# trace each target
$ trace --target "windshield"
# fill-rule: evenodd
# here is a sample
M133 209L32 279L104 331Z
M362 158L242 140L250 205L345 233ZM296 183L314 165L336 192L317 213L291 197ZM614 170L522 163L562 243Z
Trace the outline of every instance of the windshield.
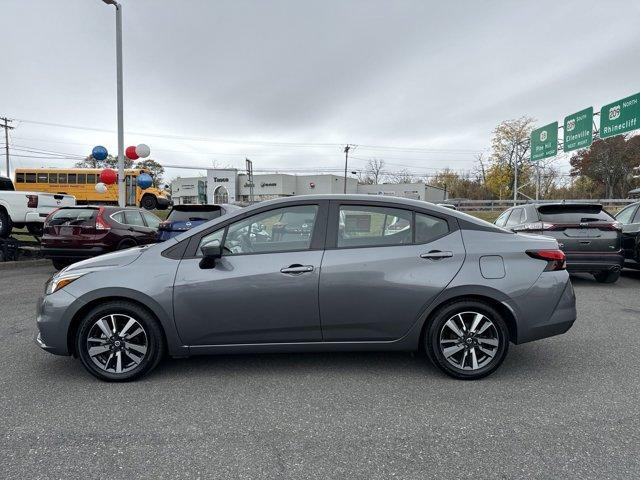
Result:
M219 208L214 210L172 210L167 219L169 221L206 221L211 220L217 218L221 216L221 211Z
M614 219L610 214L603 210L601 205L549 205L545 206L540 206L538 209L541 221L552 223L578 223L595 222L610 221Z
M94 221L97 213L97 209L67 209L63 208L54 212L47 221L48 224L52 226L61 225L82 225Z

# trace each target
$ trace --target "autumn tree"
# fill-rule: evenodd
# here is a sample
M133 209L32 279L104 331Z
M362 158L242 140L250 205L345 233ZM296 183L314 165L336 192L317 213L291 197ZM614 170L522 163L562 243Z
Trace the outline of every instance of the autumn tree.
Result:
M159 163L152 159L149 158L137 161L136 168L142 168L146 169L150 171L153 179L153 187L159 188L162 182L164 173L164 167Z

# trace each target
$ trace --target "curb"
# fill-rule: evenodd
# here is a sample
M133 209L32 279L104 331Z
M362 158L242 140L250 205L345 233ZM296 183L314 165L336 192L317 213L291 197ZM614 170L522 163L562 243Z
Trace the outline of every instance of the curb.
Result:
M51 261L47 259L37 259L35 260L14 261L0 262L0 271L5 270L14 270L18 269L45 266L52 266Z

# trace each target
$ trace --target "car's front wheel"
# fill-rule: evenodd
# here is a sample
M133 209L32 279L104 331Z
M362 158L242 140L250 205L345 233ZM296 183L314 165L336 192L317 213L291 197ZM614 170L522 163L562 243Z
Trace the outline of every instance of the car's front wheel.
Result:
M93 375L102 380L109 381L128 381L145 375L156 366L164 355L164 341L161 328L157 321L147 310L136 304L124 301L113 301L99 305L85 315L79 326L76 337L76 351L86 369Z
M460 379L477 379L487 376L497 369L503 361L508 351L509 335L507 326L501 315L491 306L483 302L462 300L449 303L435 313L428 326L425 336L425 349L432 362L447 375Z

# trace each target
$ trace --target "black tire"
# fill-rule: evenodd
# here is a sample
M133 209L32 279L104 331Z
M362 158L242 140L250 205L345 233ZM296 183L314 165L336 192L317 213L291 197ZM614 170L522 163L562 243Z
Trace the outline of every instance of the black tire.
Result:
M117 246L117 250L122 250L137 246L137 242L135 240L129 239L125 239L121 241L120 241L118 245Z
M620 269L615 271L604 271L593 274L596 281L600 283L608 283L606 284L615 283L619 278L621 273Z
M87 313L81 321L78 328L75 340L75 350L87 371L100 380L112 382L130 381L141 377L147 374L156 367L165 354L165 345L163 332L157 320L145 309L136 303L125 301L111 301L97 306ZM106 360L107 369L102 368L96 364L89 353L88 340L88 334L96 328L96 322L105 318L116 317L117 327L122 331L127 321L127 317L136 321L143 330L146 350L138 364L133 362L126 352L137 352L129 347L123 336L113 341L109 341L109 350L99 355L94 355L98 364L114 352L117 358L117 348L121 348L121 366L127 365L125 358L129 360L130 370L115 374L116 367L113 360ZM122 340L122 347L115 347L115 341ZM109 365L114 371L108 371ZM95 345L101 347L104 345Z
M157 201L155 197L152 195L148 194L143 196L140 202L140 206L143 208L147 210L155 210L157 207Z
M53 267L57 270L61 270L66 267L67 267L73 263L73 261L65 258L52 258L50 263L53 263Z
M2 208L0 208L0 238L8 238L12 231L12 223L10 218L7 212Z
M44 224L40 223L31 223L26 225L26 227L28 231L32 236L37 237L42 237Z
M428 321L424 337L425 350L432 363L444 373L456 379L471 380L479 379L487 376L494 372L501 364L507 355L509 343L509 332L505 321L498 311L489 304L480 301L470 300L458 300L447 304L437 310ZM446 331L445 324L454 317L458 319L458 314L462 314L465 322L472 321L477 312L486 318L492 325L487 328L492 334L491 341L497 341L497 346L488 346L482 342L488 334L480 334L472 335L469 331L464 332L468 337L452 340L443 340L447 342L459 342L446 344L461 348L459 358L464 355L464 359L461 360L463 367L472 363L471 356L467 358L467 353L474 349L473 358L484 358L480 362L476 361L478 368L472 369L461 368L452 364L445 356L441 342L441 337ZM493 351L493 357L489 356L475 349L480 347ZM484 324L485 320L481 322L476 328L477 333ZM449 356L454 362L457 354ZM467 346L467 338L471 338L470 344ZM466 327L470 330L472 324Z

